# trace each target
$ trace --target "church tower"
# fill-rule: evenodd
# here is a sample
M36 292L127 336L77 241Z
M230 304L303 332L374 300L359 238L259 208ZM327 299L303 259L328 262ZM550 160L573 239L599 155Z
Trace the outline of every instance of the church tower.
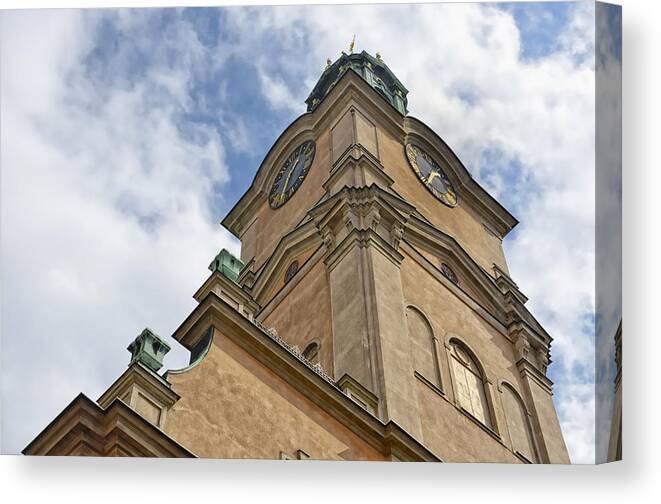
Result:
M79 395L58 418L66 425L49 426L24 451L33 454L75 454L84 449L89 454L362 460L430 460L455 462L566 463L570 462L552 400L552 384L546 375L552 339L525 307L527 299L509 275L501 241L518 221L473 179L455 153L434 131L408 113L408 91L380 57L365 53L345 54L329 63L306 101L308 111L288 126L267 153L250 187L221 223L241 241L241 259L222 251L210 265L211 274L194 296L199 304L172 336L192 352L189 367L157 374L168 345L147 329L128 347L132 354L130 368L95 402ZM83 410L97 418L98 429L80 427ZM65 441L67 432L88 432L85 441ZM98 432L124 432L109 438ZM118 422L122 414L133 421Z

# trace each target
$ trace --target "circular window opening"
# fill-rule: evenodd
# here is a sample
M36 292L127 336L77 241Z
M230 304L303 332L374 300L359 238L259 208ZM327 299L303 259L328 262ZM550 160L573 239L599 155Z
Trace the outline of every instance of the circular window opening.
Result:
M285 283L288 283L291 279L296 274L299 269L299 264L296 260L291 263L286 272L285 277Z
M456 284L460 283L459 282L458 278L454 271L445 263L441 263L441 270L442 274L452 282Z

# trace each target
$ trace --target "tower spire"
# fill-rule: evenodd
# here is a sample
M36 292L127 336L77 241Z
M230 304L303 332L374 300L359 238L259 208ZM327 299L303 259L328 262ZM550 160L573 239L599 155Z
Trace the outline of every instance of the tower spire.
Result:
M407 115L407 90L388 67L379 55L375 58L363 50L359 53L354 52L355 48L355 34L349 46L350 55L343 51L338 59L334 62L327 60L325 68L319 80L307 99L308 111L312 111L324 98L347 71L351 70L359 76L403 115Z

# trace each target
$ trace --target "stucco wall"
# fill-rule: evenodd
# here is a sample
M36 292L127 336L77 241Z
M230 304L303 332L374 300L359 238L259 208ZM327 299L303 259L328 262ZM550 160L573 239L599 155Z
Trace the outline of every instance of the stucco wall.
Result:
M438 357L442 381L440 386L445 393L444 398L422 381L418 381L418 390L421 412L424 443L444 460L451 461L487 460L507 462L520 461L504 445L510 444L503 407L497 385L500 380L505 380L513 385L518 391L522 391L519 372L516 368L512 345L507 338L482 318L463 301L433 277L408 255L404 254L405 258L401 267L402 283L405 302L419 308L431 324L433 332L437 339ZM454 393L446 343L450 337L456 337L466 344L475 354L491 383L488 395L490 404L495 414L493 429L499 433L501 441L497 440L462 412L454 403Z
M225 337L217 333L209 352L199 365L181 374L170 375L171 386L182 397L169 412L164 431L201 458L255 458L278 459L281 451L292 454L301 449L313 459L349 460L380 460L381 455L308 399Z
M279 304L268 307L273 310L262 322L268 327L274 327L280 336L288 342L298 346L302 351L309 342L316 339L320 344L319 361L325 371L333 377L333 350L330 292L326 270L323 261L319 261L305 274L301 271L296 275L303 275Z
M440 458L446 462L475 462L514 463L522 462L513 453L474 423L470 418L460 413L451 402L441 397L424 383L419 380L417 390L420 407L424 444Z

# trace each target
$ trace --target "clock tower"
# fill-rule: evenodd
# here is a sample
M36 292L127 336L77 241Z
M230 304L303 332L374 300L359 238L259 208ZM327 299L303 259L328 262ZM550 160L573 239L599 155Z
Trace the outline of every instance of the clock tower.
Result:
M210 264L211 274L194 296L199 304L172 336L192 352L189 367L158 374L166 344L149 330L132 342L129 368L95 404L97 417L113 422L108 412L120 402L156 429L141 424L140 443L161 448L141 448L145 454L162 455L167 437L169 453L222 458L296 458L364 460L435 460L458 462L564 463L570 462L552 400L552 382L546 377L552 339L525 307L526 298L509 274L501 242L518 221L471 177L470 173L447 144L424 123L408 114L408 91L380 57L365 53L345 54L327 66L306 102L308 110L282 132L257 170L251 186L221 223L241 241L240 259L224 251ZM67 431L51 425L26 448L26 453L57 453L58 436ZM78 397L68 408L95 408ZM137 449L127 442L115 448L133 454Z

